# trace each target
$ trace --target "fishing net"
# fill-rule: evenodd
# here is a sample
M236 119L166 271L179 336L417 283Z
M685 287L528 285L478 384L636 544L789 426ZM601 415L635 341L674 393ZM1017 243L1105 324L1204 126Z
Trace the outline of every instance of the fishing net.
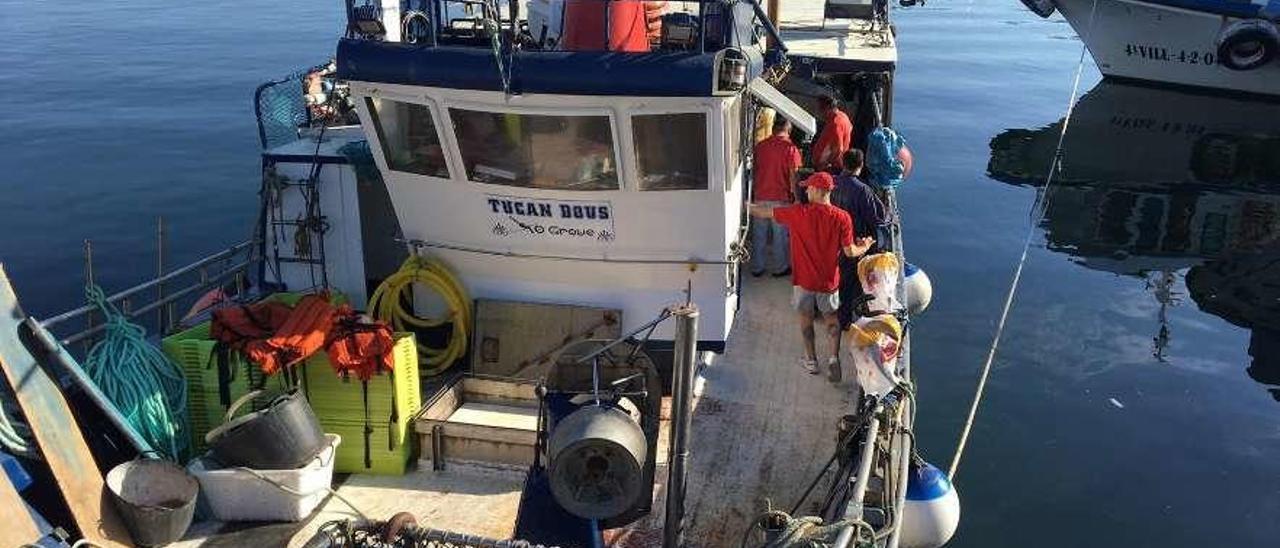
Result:
M359 124L346 82L336 79L336 64L332 62L305 69L282 79L268 82L259 86L255 92L255 111L258 123L260 142L265 150L296 140L301 129L330 126Z
M297 139L299 128L310 126L309 110L303 99L303 82L306 72L301 72L282 79L265 83L258 87L255 93L255 107L261 144L265 150Z
M488 538L474 535L408 525L395 536L395 540L386 541L388 522L376 522L334 521L322 525L308 545L359 548L549 548L543 545L516 539L509 540Z

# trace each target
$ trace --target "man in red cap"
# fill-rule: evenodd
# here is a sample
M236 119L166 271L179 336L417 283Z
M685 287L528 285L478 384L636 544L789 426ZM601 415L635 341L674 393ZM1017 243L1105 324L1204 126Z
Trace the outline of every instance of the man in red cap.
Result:
M747 204L750 214L756 217L772 219L786 226L790 232L790 249L793 278L792 305L797 311L805 346L801 366L811 374L818 374L814 331L815 309L820 312L827 331L830 353L827 361L829 380L838 383L842 376L839 360L840 331L837 313L839 306L839 277L838 258L841 253L850 258L859 257L867 251L874 241L871 237L854 238L852 219L847 212L831 204L830 197L835 185L834 178L829 173L819 172L812 175L802 183L809 203L775 207Z

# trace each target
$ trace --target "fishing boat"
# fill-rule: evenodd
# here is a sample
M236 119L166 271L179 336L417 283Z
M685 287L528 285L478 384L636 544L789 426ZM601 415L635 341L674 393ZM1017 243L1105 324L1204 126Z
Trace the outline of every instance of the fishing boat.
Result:
M1280 95L1280 63L1276 60L1280 47L1280 4L1273 0L1236 1L1220 0L1024 0L1023 4L1042 17L1049 17L1056 11L1061 13L1087 46L1101 72L1109 78L1155 82L1273 96Z
M104 309L112 320L154 321L167 346L205 349L188 375L188 390L225 403L243 383L285 381L309 395L317 414L328 413L323 390L345 390L308 369L263 380L253 368L241 378L210 352L208 314L268 299L316 295L366 311L416 343L392 372L391 421L371 420L376 383L364 380L363 412L348 422L319 420L327 433L343 432L334 495L293 525L246 527L213 520L197 524L179 545L328 546L779 546L811 540L837 546L941 546L957 528L959 500L945 475L920 460L914 443L909 316L928 305L928 279L906 261L896 220L884 245L894 269L879 328L845 336L892 343L876 390L856 378L833 385L790 364L800 352L785 280L743 278L753 149L762 119L784 116L802 136L818 132L813 106L821 96L835 96L855 127L854 146L866 148L870 131L890 125L897 52L887 4L844 0L643 2L628 0L426 0L414 2L347 0L347 27L334 60L260 86L255 95L263 171L259 217L248 241L186 266L160 269L155 279L35 323L59 353L101 336ZM418 366L402 389L403 363ZM890 186L882 198L896 212L897 198ZM218 386L192 385L195 374Z

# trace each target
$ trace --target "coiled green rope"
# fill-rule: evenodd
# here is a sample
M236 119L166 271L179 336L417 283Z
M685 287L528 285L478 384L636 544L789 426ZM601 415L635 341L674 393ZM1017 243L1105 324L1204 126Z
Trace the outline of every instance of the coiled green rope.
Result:
M28 426L19 420L18 406L14 394L5 386L0 386L0 447L11 454L37 460L41 458L40 453L34 447L31 441L31 433Z
M129 321L107 298L100 288L92 284L86 287L86 297L105 317L105 336L91 348L83 366L90 378L119 409L129 423L158 451L168 458L177 461L183 457L189 445L186 414L187 392L185 375L177 365L146 339L146 329Z

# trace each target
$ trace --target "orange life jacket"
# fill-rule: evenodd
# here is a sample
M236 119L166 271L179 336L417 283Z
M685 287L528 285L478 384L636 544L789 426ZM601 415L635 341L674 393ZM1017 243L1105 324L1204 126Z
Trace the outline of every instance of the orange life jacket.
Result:
M334 324L326 348L331 365L338 374L348 373L352 374L362 381L367 381L384 369L390 371L395 367L392 352L395 343L391 329L385 322L366 323L362 321L356 313L344 307Z
M292 313L292 309L283 303L272 301L263 301L249 305L224 308L213 312L210 330L211 339L227 344L238 350L251 340L267 338L274 334L279 327L283 325Z
M290 367L304 360L323 348L337 315L337 310L329 302L328 295L305 295L296 305L284 323L276 330L274 335L264 340L255 340L246 344L244 350L250 359L258 363L265 374L272 375L284 367Z

